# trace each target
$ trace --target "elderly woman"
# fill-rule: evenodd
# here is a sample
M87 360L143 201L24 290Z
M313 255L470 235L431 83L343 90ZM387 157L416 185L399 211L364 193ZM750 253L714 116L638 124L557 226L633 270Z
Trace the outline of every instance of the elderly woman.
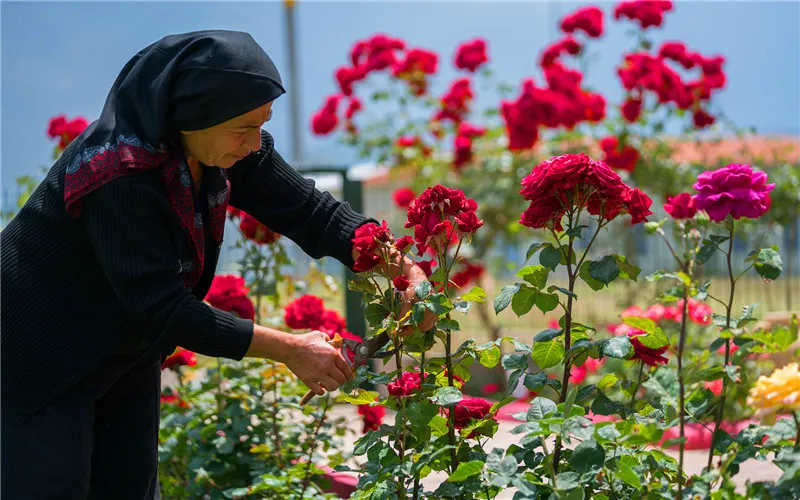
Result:
M2 233L2 493L3 499L129 499L158 498L157 457L161 362L178 345L205 355L239 360L246 356L282 361L317 394L335 389L353 373L323 332L295 335L254 324L202 303L213 278L222 240L227 205L246 211L274 231L286 235L312 257L330 256L352 268L354 258L351 240L356 228L370 220L318 189L289 166L275 149L272 137L260 128L271 118L273 101L285 92L275 65L248 33L209 30L166 37L140 51L126 64L110 90L100 117L69 145L21 211ZM417 282L426 279L423 271L407 260L396 263Z

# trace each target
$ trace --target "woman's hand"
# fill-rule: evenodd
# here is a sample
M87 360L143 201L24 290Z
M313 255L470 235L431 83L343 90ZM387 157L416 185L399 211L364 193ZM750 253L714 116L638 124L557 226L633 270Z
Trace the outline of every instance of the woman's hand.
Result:
M325 390L333 391L346 381L353 377L353 372L342 356L340 351L328 343L328 335L320 331L311 331L313 332L293 336L295 340L292 347L287 353L284 363L311 390L318 395L323 395Z

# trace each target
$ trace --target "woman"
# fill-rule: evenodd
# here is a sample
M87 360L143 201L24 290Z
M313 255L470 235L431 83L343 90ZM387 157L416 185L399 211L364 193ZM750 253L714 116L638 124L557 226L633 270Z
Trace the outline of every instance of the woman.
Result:
M109 94L99 119L67 148L21 211L2 233L2 498L121 499L158 498L157 453L161 362L178 345L203 354L239 360L246 356L282 361L317 394L335 389L353 373L323 332L294 335L254 324L202 303L214 276L228 204L251 214L268 227L292 239L311 257L330 256L352 268L354 258L351 240L356 227L370 221L296 173L275 151L272 137L260 128L271 117L273 101L285 92L274 63L247 33L208 31L166 37L137 53L122 70ZM397 263L418 283L426 278L422 271L407 260Z

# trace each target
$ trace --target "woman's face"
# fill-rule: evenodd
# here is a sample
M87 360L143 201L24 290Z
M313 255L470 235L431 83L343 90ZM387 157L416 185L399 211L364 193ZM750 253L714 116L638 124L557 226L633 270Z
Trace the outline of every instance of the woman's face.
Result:
M261 148L261 126L270 119L272 114L272 101L249 112L209 128L193 131L181 131L185 151L187 155L205 165L225 168L229 168L253 151Z

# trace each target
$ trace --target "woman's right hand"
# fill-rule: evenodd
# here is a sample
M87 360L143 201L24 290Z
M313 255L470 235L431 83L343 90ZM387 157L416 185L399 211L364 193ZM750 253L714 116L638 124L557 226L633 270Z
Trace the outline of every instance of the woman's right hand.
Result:
M347 380L353 378L353 373L350 367L342 356L340 350L330 345L328 335L320 331L314 331L304 334L294 335L292 350L286 353L285 363L290 370L317 395L323 395L325 390L332 391L336 389Z

